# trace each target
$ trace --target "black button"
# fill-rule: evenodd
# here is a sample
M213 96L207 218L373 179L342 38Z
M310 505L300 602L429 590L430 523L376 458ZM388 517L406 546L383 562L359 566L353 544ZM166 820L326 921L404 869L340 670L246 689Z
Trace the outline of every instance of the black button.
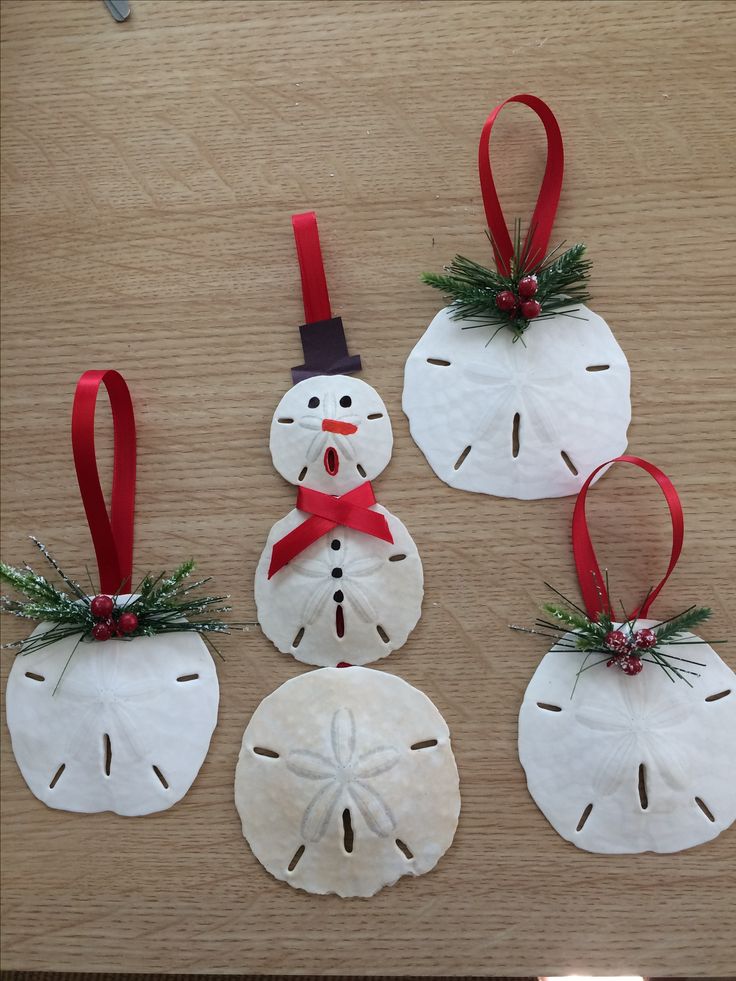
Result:
M332 577L337 579L341 578L343 574L343 570L339 567L333 568L331 573Z
M340 398L340 405L345 408L349 408L352 404L352 400L350 396L344 396Z
M308 408L316 408L320 405L320 401L318 397L314 396L309 399L308 404Z
M336 603L342 603L344 599L344 595L341 590L337 590L333 595L333 598Z
M331 542L331 548L336 551L340 549L341 545L340 541L336 539Z

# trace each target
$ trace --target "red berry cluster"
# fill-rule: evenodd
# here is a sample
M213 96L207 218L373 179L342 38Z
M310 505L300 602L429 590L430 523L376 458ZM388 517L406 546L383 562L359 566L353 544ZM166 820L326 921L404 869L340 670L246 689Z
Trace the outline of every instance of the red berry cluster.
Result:
M509 290L505 290L498 293L495 299L496 305L500 311L507 313L514 318L520 316L527 320L536 319L542 312L542 307L538 300L534 299L538 289L538 284L536 276L525 276L518 282L517 291L518 295Z
M123 636L134 632L138 626L138 617L134 612L126 611L116 614L114 600L109 596L100 594L94 597L90 604L90 611L97 621L92 628L92 635L96 641L105 641L115 636Z
M613 630L606 635L604 643L607 648L613 652L613 656L607 661L607 667L617 666L629 676L637 675L644 668L641 659L641 652L650 649L657 644L657 634L649 628L643 628L628 636L621 630Z

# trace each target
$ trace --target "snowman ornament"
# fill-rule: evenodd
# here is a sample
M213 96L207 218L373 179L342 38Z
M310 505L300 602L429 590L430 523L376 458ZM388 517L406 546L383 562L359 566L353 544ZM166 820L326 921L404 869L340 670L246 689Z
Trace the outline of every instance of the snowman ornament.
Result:
M532 95L518 95L495 107L482 129L479 153L480 181L496 268L491 270L458 255L442 275L427 274L422 279L448 297L451 304L438 313L412 351L406 363L403 408L410 421L411 434L436 474L449 485L468 491L526 500L577 494L587 473L625 450L631 413L629 396L630 374L626 358L606 322L585 305L588 298L585 285L590 270L583 245L575 245L563 253L548 248L562 183L564 154L560 129L550 107ZM502 107L513 102L525 104L539 116L545 126L548 148L546 171L526 238L522 241L518 224L512 242L497 196L490 164L490 132Z
M291 371L296 384L282 397L271 424L270 447L275 469L298 489L296 507L272 527L256 569L254 588L260 626L279 650L309 664L332 667L346 661L360 665L384 657L403 644L420 617L423 592L423 571L417 548L402 522L376 501L372 482L387 467L394 439L386 407L373 387L344 373L360 370L360 358L348 354L341 319L331 317L314 212L292 217L299 258L307 323L300 328L306 363Z

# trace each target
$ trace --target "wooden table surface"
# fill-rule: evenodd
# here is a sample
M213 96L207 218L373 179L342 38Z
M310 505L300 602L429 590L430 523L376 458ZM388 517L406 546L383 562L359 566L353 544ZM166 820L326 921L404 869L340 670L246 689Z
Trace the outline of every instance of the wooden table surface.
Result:
M451 725L464 805L455 844L433 872L360 902L308 896L271 879L244 843L232 798L233 770L244 727L261 698L305 668L277 652L257 628L224 644L220 721L206 762L190 793L171 811L136 820L50 811L29 794L3 731L3 935L5 968L189 972L449 974L612 973L727 975L735 966L734 891L736 829L684 854L606 857L583 853L558 837L529 798L516 753L517 712L526 685L545 647L506 625L532 618L546 579L576 594L568 533L572 498L525 503L456 492L436 480L411 438L400 405L404 359L441 303L417 278L460 253L489 259L475 165L478 131L491 105L522 90L539 94L555 108L565 135L568 167L554 237L587 242L594 265L592 306L611 324L632 365L631 449L661 465L675 480L686 508L687 538L682 560L657 609L665 617L694 602L712 604L716 614L704 637L733 636L734 456L733 176L736 112L732 68L736 6L728 3L218 2L132 0L133 16L121 26L94 0L7 0L3 5L3 558L16 563L31 557L26 535L35 532L79 576L94 557L76 487L68 435L72 394L78 374L90 367L118 367L133 390L139 428L138 571L165 568L189 554L233 596L238 618L253 618L252 575L268 529L293 505L294 492L272 469L267 439L271 415L300 357L301 298L290 221L292 211L318 211L334 308L392 415L396 444L392 464L376 483L379 499L408 525L419 547L427 576L424 617L404 648L376 668L398 673L432 697ZM663 569L670 538L666 513L653 483L634 473L613 472L592 495L591 520L612 576L632 604ZM499 176L508 215L528 216L543 163L542 127L520 106L501 117Z

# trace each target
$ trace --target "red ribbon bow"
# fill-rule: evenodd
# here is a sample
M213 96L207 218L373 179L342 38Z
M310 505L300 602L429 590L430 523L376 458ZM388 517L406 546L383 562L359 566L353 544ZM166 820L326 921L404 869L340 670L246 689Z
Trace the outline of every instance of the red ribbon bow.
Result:
M345 526L393 544L393 539L385 516L370 509L376 502L371 483L366 482L338 498L303 486L298 488L296 508L312 515L276 543L273 547L268 575L269 579L294 558L308 547L337 526Z
M652 476L663 491L670 514L672 525L672 546L669 564L665 575L656 587L652 589L636 612L632 613L630 619L646 618L652 604L669 578L679 558L684 538L684 517L678 494L670 479L658 467L636 456L624 455L602 464L591 473L580 490L574 509L572 524L572 538L573 552L581 591L589 618L596 620L602 612L615 619L614 612L607 590L605 579L600 569L587 525L585 506L588 489L597 474L604 468L618 462L633 464Z

